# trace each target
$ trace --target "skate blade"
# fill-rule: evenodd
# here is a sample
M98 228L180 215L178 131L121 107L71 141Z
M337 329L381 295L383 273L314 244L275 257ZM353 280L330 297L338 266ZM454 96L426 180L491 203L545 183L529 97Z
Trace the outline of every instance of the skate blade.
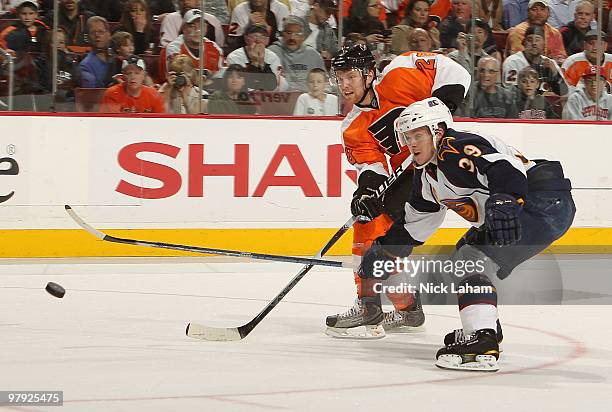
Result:
M492 355L476 355L474 361L468 362L463 362L463 358L459 355L441 355L437 360L435 364L438 367L444 369L467 371L494 372L500 369L496 358Z
M401 334L420 333L425 331L426 330L425 326L421 325L422 326L410 326L388 327L384 327L384 329L386 333L396 334Z
M385 338L385 331L382 325L367 325L353 328L343 328L327 327L325 334L334 338L341 339L366 340L373 340Z

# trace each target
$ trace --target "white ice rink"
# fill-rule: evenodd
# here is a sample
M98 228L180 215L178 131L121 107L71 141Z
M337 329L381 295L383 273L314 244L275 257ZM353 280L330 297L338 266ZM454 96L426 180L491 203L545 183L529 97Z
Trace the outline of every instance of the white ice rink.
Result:
M426 331L420 334L388 335L384 340L364 342L335 340L323 334L325 315L345 310L354 300L351 270L318 268L309 273L271 314L242 342L203 342L185 337L185 325L191 321L214 326L239 326L252 318L302 267L292 264L249 262L216 258L168 258L150 259L42 260L0 260L0 390L64 390L64 406L60 408L40 407L0 407L0 410L29 411L254 411L279 410L304 411L493 411L612 411L612 332L610 328L612 305L504 306L499 309L505 335L499 373L450 372L434 367L434 357L445 333L460 326L454 306L426 306ZM63 299L54 298L43 290L49 280L61 284L68 291Z

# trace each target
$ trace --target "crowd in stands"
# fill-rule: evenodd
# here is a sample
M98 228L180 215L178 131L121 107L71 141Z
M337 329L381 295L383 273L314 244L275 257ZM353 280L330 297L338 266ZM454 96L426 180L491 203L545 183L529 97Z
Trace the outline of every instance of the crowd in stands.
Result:
M474 84L456 115L468 117L533 119L612 120L612 54L608 53L612 0L343 0L341 16L336 0L204 0L188 0L59 0L58 29L54 34L53 0L0 0L0 110L7 110L9 54L12 58L14 110L98 111L112 113L239 114L281 114L303 116L325 116L348 112L328 76L329 61L339 50L339 29L343 43L367 43L382 66L395 56L408 51L444 53L473 74ZM57 46L57 90L53 93L54 50ZM599 1L604 15L597 22Z

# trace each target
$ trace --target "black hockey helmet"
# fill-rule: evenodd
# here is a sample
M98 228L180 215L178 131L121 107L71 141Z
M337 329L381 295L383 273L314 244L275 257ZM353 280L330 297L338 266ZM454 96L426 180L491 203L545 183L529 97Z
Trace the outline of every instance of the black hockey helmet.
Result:
M331 75L335 78L335 72L339 70L350 69L356 69L361 70L364 78L366 78L369 70L375 70L376 62L374 57L368 47L363 44L355 44L342 47L331 62Z

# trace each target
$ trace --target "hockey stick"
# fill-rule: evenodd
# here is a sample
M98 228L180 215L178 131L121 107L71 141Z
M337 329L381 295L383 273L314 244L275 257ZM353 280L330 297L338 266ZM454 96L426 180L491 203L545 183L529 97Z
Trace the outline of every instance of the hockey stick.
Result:
M315 265L335 267L353 267L348 263L337 261L322 260L317 258L305 258L249 252L201 247L169 243L148 241L115 237L101 232L85 222L69 205L65 205L66 212L79 226L92 235L104 241L125 244L190 252L206 254L213 254L237 257L293 263L309 265Z
M187 325L186 332L187 336L197 339L212 341L236 341L245 338L308 272L312 269L313 265L310 264L303 267L291 281L250 321L244 325L238 327L228 328L219 328L206 326L192 322ZM345 234L358 218L352 215L351 217L332 237L314 257L316 259L320 258ZM379 188L373 196L380 198L391 185L412 162L412 156L411 154Z

